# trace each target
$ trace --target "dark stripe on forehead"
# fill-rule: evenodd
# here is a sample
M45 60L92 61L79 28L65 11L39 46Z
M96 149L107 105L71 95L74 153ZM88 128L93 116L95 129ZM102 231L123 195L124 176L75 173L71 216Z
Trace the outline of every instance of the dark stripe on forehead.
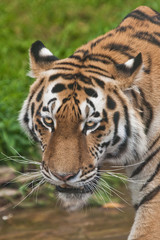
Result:
M68 88L72 90L77 90L75 89L80 90L81 90L81 86L75 81L75 82L68 84Z
M84 88L85 93L89 96L92 97L97 98L98 96L97 92L92 88Z
M80 73L75 73L77 74L61 74L53 75L49 78L49 82L50 81L57 79L59 77L60 77L66 80L75 80L77 79L81 81L86 84L93 85L91 79L88 77Z
M61 74L54 74L49 77L49 81L53 81L61 76Z
M86 59L93 60L91 61L101 62L107 65L111 63L111 62L115 64L117 64L117 62L112 58L108 55L102 54L94 54L86 56Z
M102 68L95 65L90 65L92 64L86 66L87 69L90 68L94 69L95 71L95 69L101 71L105 72L106 73L110 73L108 71Z
M146 32L140 31L138 32L137 33L132 35L132 37L142 40L147 41L147 42L157 46L160 47L160 41L151 34L149 34L149 33L145 31Z
M65 85L63 84L59 84L61 83L57 84L52 88L52 93L57 93L62 91L66 89Z
M69 71L74 69L67 67L66 67L54 67L53 70L68 70Z
M98 85L99 86L103 89L104 89L105 83L101 80L97 79L99 78L93 77L92 77Z
M111 78L111 76L109 75L103 74L97 71L91 70L85 70L85 72L96 74L102 76L102 77Z
M102 47L102 48L106 50L107 49L109 49L109 51L115 51L119 52L124 55L130 57L128 58L133 58L134 56L129 53L128 52L128 51L132 51L133 53L133 49L131 48L127 45L113 43L109 43L111 44L108 44Z

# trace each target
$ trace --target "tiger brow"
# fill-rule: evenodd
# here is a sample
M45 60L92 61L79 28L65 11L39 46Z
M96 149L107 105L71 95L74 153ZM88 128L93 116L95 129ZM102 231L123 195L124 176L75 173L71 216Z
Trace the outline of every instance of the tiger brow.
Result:
M48 105L52 102L57 100L57 98L53 98L48 101Z

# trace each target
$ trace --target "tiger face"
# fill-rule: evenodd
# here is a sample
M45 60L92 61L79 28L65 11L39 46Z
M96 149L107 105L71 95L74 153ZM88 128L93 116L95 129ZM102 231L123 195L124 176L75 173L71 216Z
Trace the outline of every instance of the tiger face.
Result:
M88 50L78 50L75 54L68 58L63 60L58 60L39 40L32 45L30 52L31 75L37 79L31 87L29 95L25 101L19 117L22 126L34 139L40 143L43 152L42 157L41 172L46 181L56 186L59 198L63 200L66 206L71 206L77 208L83 205L94 191L98 182L100 177L99 170L100 166L106 161L121 165L127 164L143 154L145 150L145 137L144 128L139 115L133 108L128 97L128 89L133 80L140 74L142 63L142 58L140 53L134 58L117 65L110 62L106 68L100 67L91 60ZM116 79L121 79L120 84ZM143 147L140 145L143 141ZM127 85L126 78L128 79Z

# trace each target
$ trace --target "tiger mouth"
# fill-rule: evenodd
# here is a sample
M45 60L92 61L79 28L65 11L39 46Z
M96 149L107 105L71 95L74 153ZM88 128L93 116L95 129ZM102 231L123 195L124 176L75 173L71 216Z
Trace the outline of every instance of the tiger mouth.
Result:
M70 186L65 184L66 185L56 186L56 190L59 192L64 193L76 194L80 194L93 193L93 191L88 187L84 185L83 187L75 188L74 188Z

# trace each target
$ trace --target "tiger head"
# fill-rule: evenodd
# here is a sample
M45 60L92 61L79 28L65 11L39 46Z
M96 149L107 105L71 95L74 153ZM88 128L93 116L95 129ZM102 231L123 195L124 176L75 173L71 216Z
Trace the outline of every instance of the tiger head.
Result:
M146 139L141 118L131 105L128 92L130 87L137 78L140 77L142 66L142 58L140 54L126 62L116 65L112 62L106 65L101 61L101 65L92 59L93 53L89 53L87 45L77 51L67 59L58 60L39 40L32 45L30 52L30 58L31 74L36 80L31 87L28 97L24 103L19 117L22 127L31 136L40 143L43 152L41 166L41 172L44 178L50 183L55 185L59 196L65 203L66 206L75 206L75 208L82 206L87 199L94 191L96 185L100 177L99 170L104 161L111 162L117 165L122 165L130 163L135 158L141 157L145 150L145 145Z

